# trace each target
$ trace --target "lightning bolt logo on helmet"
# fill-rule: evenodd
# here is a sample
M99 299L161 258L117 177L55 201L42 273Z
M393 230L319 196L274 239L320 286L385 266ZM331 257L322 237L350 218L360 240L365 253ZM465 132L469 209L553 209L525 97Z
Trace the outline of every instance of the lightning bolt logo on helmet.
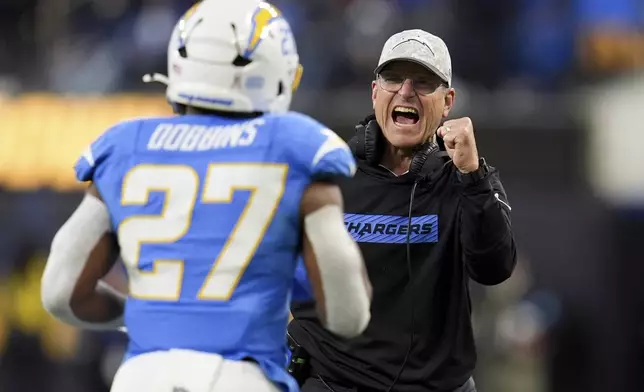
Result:
M251 17L252 26L246 49L243 57L250 58L262 40L269 32L266 28L275 21L282 19L282 15L278 8L267 2L260 2L257 8ZM295 92L299 86L303 72L303 67L298 63L293 80L291 91Z
M247 48L244 54L244 57L250 57L264 37L267 32L266 28L273 22L281 18L281 12L274 6L265 2L261 2L251 17L252 23L251 33L249 37Z

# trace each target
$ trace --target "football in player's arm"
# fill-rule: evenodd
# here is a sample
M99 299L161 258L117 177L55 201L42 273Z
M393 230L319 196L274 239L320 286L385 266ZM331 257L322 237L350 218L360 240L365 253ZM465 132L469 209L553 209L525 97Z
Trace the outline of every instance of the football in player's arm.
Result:
M123 326L124 295L101 280L111 269L118 258L118 244L116 238L111 230L109 213L94 185L91 185L77 209L56 234L52 243L50 254L42 281L42 301L45 308L54 316L60 320L76 326L91 329L115 329Z

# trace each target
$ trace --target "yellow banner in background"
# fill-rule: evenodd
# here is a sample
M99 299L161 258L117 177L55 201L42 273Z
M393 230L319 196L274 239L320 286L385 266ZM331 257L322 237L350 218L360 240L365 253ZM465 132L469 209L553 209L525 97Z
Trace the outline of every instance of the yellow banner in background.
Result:
M0 100L0 186L15 190L31 190L41 188L52 188L58 190L73 190L82 189L87 186L76 181L73 166L78 158L92 141L110 127L118 122L138 117L161 116L171 115L172 111L163 96L129 95L99 96L62 96L46 94L35 94L20 97L16 99Z

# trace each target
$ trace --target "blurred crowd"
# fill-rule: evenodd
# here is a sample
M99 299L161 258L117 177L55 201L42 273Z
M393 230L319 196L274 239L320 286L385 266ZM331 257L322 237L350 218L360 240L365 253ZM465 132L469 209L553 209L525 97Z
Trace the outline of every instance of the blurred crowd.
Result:
M403 29L422 28L443 37L449 46L453 60L457 101L470 103L465 113L473 117L481 150L493 165L499 167L513 207L513 221L521 255L520 267L510 281L494 289L473 286L473 311L481 357L476 380L482 391L513 392L634 391L626 375L642 374L644 351L644 294L637 277L644 273L639 243L644 236L644 163L639 147L644 143L644 77L637 77L644 69L644 0L274 0L293 27L305 73L295 104L310 103L310 108L330 107L322 119L346 138L369 106L368 87L382 44L390 34ZM61 97L74 92L106 97L125 92L149 92L163 98L159 88L141 83L142 74L165 71L167 41L175 21L195 2L191 0L0 0L0 98L45 92ZM0 392L106 391L127 339L120 333L103 334L81 333L53 321L40 307L39 277L53 233L73 209L81 194L43 189L3 189L0 184ZM48 124L57 124L54 143L66 143L59 133L73 129L66 121L76 109L64 110L60 105L36 112L41 101L22 106L20 116L44 117L28 126L49 134ZM0 151L17 151L16 155L34 155L30 141L15 137L25 130L0 107ZM133 114L145 105L119 101L118 109L96 109L105 121L113 112ZM589 97L595 100L577 112L559 103L571 93L579 105ZM532 109L540 123L520 116L517 122L507 121L519 108ZM93 114L83 113L87 117L75 118L72 136L77 137ZM628 194L628 204L599 198L600 190L620 201ZM467 91L487 91L489 99L467 95ZM12 170L11 163L0 159L0 171ZM476 116L488 113L492 119L484 123ZM229 0L221 0L223 13ZM347 116L332 117L340 110ZM629 185L639 179L639 188ZM629 77L620 85L611 84Z
M644 64L644 4L637 0L281 0L275 0L293 26L306 73L303 89L334 89L361 86L369 79L380 45L391 33L404 28L424 28L446 39L452 53L457 78L464 82L493 89L505 86L522 86L545 91L557 90L586 79L635 68ZM127 90L142 90L141 75L149 71L164 71L167 39L176 20L192 4L194 0L1 0L0 5L0 80L6 91L47 90L62 92L111 92Z

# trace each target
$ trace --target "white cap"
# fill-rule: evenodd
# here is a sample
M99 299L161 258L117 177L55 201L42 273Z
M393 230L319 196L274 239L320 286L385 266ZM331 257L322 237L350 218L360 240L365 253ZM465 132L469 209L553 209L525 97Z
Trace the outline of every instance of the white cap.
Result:
M451 58L447 47L444 41L440 38L425 31L418 29L401 31L392 36L386 41L381 54L378 65L374 72L377 74L390 62L400 60L418 63L437 75L451 86L452 74Z

